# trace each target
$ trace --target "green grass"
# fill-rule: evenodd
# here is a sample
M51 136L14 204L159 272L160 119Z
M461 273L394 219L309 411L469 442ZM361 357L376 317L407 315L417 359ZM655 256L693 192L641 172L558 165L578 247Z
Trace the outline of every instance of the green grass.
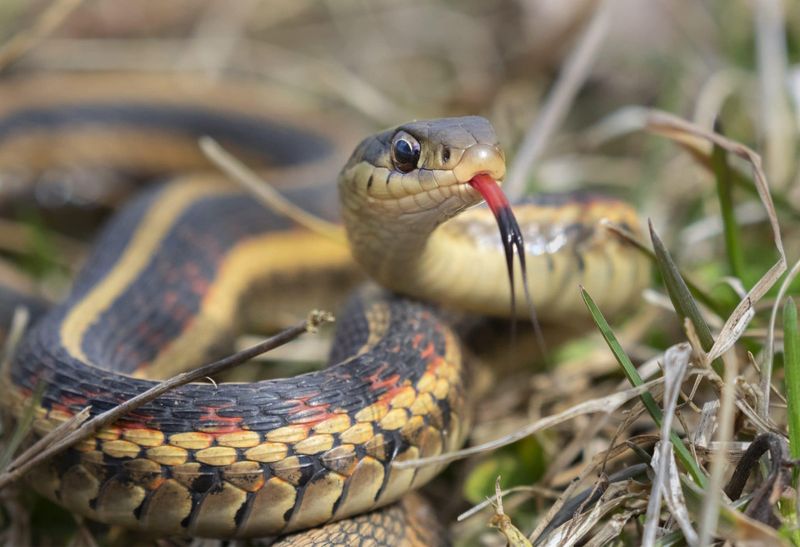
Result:
M581 295L595 323L631 385L638 387L644 383L637 370L620 344L602 313L596 305L587 291L581 288ZM670 435L670 440L674 448L677 457L699 486L705 487L707 483L706 475L699 467L694 458L678 435L673 431ZM660 408L651 394L646 392L641 395L641 401L656 424L660 427L663 419L663 415Z
M712 154L712 165L715 175L717 192L723 225L726 253L731 274L743 281L745 269L743 252L735 217L732 193L732 183L731 170L728 162L727 151L715 143ZM715 128L716 132L722 134L721 124L717 123Z
M784 369L786 389L789 444L791 457L796 460L800 458L800 332L798 332L798 318L797 307L793 299L789 297L784 304L783 313L784 353ZM794 467L793 474L795 488L797 488L798 469Z

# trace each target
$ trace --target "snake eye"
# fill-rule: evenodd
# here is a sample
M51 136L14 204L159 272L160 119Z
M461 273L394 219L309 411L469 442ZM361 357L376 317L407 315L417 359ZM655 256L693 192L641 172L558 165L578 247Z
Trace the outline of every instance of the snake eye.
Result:
M406 174L416 168L419 160L421 151L419 142L409 134L404 132L399 132L395 137L392 143L391 150L392 161L396 169Z

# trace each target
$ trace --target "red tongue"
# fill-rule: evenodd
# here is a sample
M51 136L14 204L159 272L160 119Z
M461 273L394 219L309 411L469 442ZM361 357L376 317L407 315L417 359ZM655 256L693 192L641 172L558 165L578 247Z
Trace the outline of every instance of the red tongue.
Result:
M488 175L480 174L473 177L468 183L481 194L496 218L506 259L511 294L512 340L515 338L516 322L513 258L516 250L520 266L524 291L535 333L543 354L546 356L546 350L542 334L530 296L527 280L524 243L521 231L507 198L496 181Z
M513 263L514 251L516 250L519 258L522 275L525 282L525 265L524 244L519 227L509 203L497 182L491 177L485 174L475 175L468 183L481 194L489 206L496 219L500 233L501 241L505 254L511 293L511 304L512 318L515 314L514 275Z
M510 208L508 200L497 182L491 176L484 174L479 174L472 178L468 183L481 194L495 216L498 217L502 209Z

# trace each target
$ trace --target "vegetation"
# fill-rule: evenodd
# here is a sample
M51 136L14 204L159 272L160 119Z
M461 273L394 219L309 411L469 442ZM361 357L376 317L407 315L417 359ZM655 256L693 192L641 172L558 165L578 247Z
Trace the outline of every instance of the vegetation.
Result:
M597 188L633 201L650 223L649 234L630 234L615 225L607 227L637 245L654 262L653 284L624 316L606 318L585 290L587 333L567 340L548 329L549 363L538 364L534 348L511 366L493 362L491 380L480 374L475 382L485 389L466 452L426 489L457 545L601 545L706 545L718 541L800 545L797 462L800 458L800 339L796 304L800 243L800 11L777 0L640 3L628 0L558 2L501 0L317 1L301 0L89 2L13 0L0 8L0 68L6 72L129 69L139 71L201 72L211 76L255 79L270 93L314 113L335 113L348 137L409 119L469 113L483 113L494 122L510 157L509 193ZM0 231L0 280L56 299L88 249L82 232L64 234L57 221L29 206L8 207ZM80 521L14 482L2 492L2 537L8 545L129 545L132 539L126 532ZM23 443L27 420L3 429L3 470Z

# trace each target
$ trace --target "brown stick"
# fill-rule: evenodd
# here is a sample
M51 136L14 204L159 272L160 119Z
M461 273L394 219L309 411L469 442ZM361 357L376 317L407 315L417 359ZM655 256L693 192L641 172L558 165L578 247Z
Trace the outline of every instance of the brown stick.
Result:
M70 432L61 426L47 435L51 444L32 458L17 457L0 476L0 490L17 480L30 470L63 450L95 434L102 428L112 423L124 415L153 400L165 393L182 385L216 374L245 362L263 353L287 343L305 332L315 332L317 327L334 320L331 313L320 311L312 311L306 320L275 335L257 344L219 360L192 370L181 373L137 395L115 407L88 420L76 430ZM27 451L23 456L29 455Z

